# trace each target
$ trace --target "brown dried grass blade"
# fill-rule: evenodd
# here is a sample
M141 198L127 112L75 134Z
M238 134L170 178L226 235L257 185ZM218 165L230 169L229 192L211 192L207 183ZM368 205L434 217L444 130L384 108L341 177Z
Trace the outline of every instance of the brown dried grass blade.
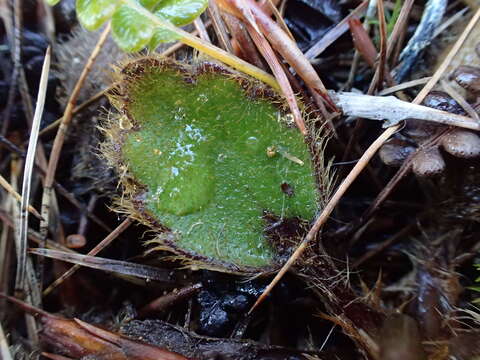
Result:
M295 41L295 38L286 24L280 12L272 1L273 0L265 0L264 2L264 6L262 6L263 9L272 13L282 29L292 40L293 41Z
M373 68L374 66L377 55L377 51L373 43L364 28L363 25L358 18L351 18L348 22L349 27L352 34L353 41L354 45L357 50L362 56L369 66Z

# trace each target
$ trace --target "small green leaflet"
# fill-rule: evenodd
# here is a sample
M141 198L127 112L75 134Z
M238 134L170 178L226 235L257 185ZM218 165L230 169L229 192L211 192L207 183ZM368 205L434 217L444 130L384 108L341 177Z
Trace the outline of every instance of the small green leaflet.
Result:
M136 52L147 46L152 49L156 48L161 42L170 42L178 39L177 35L171 31L163 28L139 12L134 8L142 6L163 21L166 21L176 26L183 26L191 22L205 10L208 4L208 0L109 0L76 0L76 9L78 18L83 27L91 31L98 29L107 21L111 19L112 23L112 35L119 47L128 52ZM56 5L60 0L45 0L50 5Z

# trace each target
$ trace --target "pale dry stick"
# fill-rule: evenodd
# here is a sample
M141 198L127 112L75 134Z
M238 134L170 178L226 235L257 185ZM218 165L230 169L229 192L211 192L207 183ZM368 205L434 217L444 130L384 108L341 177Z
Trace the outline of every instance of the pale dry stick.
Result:
M310 241L314 239L317 233L327 220L338 202L352 183L365 167L376 152L391 136L401 128L401 124L399 124L388 128L370 145L354 167L340 185L335 193L325 207L306 236L288 260L282 267L252 307L249 312L250 313L261 303L290 268L299 258L307 247ZM480 18L480 8L472 18L466 28L440 66L429 81L419 93L413 101L414 104L420 104L440 79L450 63L465 41L471 31L477 23Z
M476 119L461 115L455 114L421 105L400 100L393 96L385 96L387 97L366 95L348 92L342 92L336 93L330 92L332 98L345 116L351 116L374 120L386 120L385 125L395 125L404 120L411 118L421 120L434 122L438 124L454 126L479 131L480 129L480 124Z
M15 289L20 292L24 290L24 286L27 257L26 251L27 247L28 221L28 207L30 199L31 185L31 181L38 139L39 130L45 102L50 64L50 46L46 52L42 70L38 93L36 109L34 114L29 142L25 163L23 178L22 191L20 221L20 227L18 231L18 253L17 270L15 284Z
M99 38L95 47L87 61L81 74L70 96L56 136L53 145L45 177L44 188L42 199L41 213L43 218L40 225L40 232L45 239L48 231L49 211L49 206L52 196L52 191L56 170L59 160L61 151L66 135L67 130L73 116L73 111L79 94L84 82L103 46L110 32L110 22L104 29Z
M6 179L1 175L0 176L0 186L1 186L14 198L19 202L21 203L22 199L22 196L17 192L14 189ZM42 219L39 212L32 206L28 204L28 211L33 215L39 219Z
M132 222L132 218L128 217L119 225L106 237L93 248L87 255L90 256L94 256L98 254L102 250L106 247L122 233L129 227ZM47 288L43 291L43 296L46 296L76 271L80 268L80 265L74 265L68 270L58 278Z
M3 328L2 324L0 322L0 359L5 360L13 360L8 344Z

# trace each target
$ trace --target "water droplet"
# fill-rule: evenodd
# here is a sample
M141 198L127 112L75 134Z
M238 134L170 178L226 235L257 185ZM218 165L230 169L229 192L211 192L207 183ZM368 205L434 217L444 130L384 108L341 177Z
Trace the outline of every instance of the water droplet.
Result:
M197 98L197 101L205 103L208 102L208 97L207 95L202 93L203 94L199 94Z

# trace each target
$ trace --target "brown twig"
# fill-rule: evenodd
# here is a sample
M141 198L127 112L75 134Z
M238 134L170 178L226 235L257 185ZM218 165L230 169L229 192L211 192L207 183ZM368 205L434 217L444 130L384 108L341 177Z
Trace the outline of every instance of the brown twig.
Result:
M169 293L157 298L143 307L138 311L138 317L142 318L153 313L158 313L163 311L167 308L174 304L191 296L197 292L202 288L202 283L197 283L195 284L189 285Z

